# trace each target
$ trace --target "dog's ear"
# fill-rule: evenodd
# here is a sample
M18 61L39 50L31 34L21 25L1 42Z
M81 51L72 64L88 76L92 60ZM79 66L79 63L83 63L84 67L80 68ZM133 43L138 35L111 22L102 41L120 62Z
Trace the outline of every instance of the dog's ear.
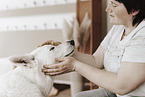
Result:
M34 56L29 54L30 55L18 56L10 56L9 59L11 62L20 64L25 65L31 63L33 60L34 62L35 57L34 59Z

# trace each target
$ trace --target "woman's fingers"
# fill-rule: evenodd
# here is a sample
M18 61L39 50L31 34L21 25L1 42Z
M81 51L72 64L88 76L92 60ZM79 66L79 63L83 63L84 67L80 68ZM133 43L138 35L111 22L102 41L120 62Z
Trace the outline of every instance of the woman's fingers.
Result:
M49 73L60 71L57 69L42 69L42 72L47 73L48 73L51 72Z
M65 64L63 63L64 61L64 59L59 59L58 58L54 59L58 62L59 62L59 63L51 65L44 65L43 68L49 69L53 69L60 68L64 67Z
M60 68L54 69L44 69L46 68L42 69L42 72L47 73L51 73L61 71L67 69L64 67Z
M60 67L56 69L45 69L47 68L42 69L42 73L43 71L45 75L55 76L56 75L60 75L61 74L70 72L70 70L64 66L62 67L60 69Z
M74 71L72 64L73 59L70 57L63 57L65 58L60 58L58 59L57 57L55 60L60 63L49 65L44 65L43 68L42 72L44 72L46 76L47 75L51 75L51 76L55 75L59 75L64 73L68 73L69 72Z
M55 61L61 63L59 62L63 62L68 58L64 57L62 58L55 58Z
M59 75L64 73L68 73L70 71L65 68L61 68L63 69L44 69L43 71L45 75L56 76L54 75Z
M67 73L66 70L61 70L61 71L50 73L45 73L45 75L56 76L54 75L59 75L65 73Z
M52 65L44 65L43 68L50 69L54 69L62 67L58 64L60 63Z

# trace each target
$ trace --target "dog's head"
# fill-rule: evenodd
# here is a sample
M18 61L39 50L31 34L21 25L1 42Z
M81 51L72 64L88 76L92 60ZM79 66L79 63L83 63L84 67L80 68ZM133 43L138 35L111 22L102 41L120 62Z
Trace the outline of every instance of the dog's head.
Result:
M55 45L44 45L39 47L33 51L29 54L21 56L13 56L9 57L10 60L14 63L16 63L13 65L20 66L31 67L31 68L36 66L37 64L42 66L43 65L47 65L56 63L55 60L55 58L58 58L70 56L72 55L74 51L75 45L73 40L69 41L67 41L63 43L56 46L57 45L53 46Z

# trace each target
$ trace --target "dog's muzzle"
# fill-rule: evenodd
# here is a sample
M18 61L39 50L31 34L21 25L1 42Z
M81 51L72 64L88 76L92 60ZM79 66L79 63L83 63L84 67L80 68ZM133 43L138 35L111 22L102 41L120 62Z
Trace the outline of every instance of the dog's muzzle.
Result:
M71 40L66 42L69 43L73 46L75 46L75 44L74 40Z
M73 46L75 46L75 44L74 40L71 40L66 42L69 43ZM69 54L65 55L65 57L70 56L74 51L73 49Z

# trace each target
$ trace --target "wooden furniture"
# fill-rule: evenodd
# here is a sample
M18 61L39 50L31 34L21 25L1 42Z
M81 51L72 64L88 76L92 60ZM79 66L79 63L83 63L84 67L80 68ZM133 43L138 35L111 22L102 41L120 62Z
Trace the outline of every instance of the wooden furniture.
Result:
M77 0L77 18L79 22L80 23L81 23L83 19L86 12L88 12L90 16L91 20L91 27L89 44L88 48L89 48L89 53L92 54L93 54L98 47L101 41L102 41L102 37L103 35L101 27L102 25L101 21L102 17L101 18L102 14L101 12L102 8L102 0ZM93 89L93 85L91 82L90 89ZM87 53L88 53L88 52L84 52Z
M92 20L91 25L91 31L90 36L91 34L90 39L90 54L94 53L97 48L99 45L102 39L102 35L101 26L102 25L101 22L101 14L102 4L102 0L77 0L77 18L79 22L80 23L81 23L83 18L84 18L85 13L88 12L90 14L91 22Z

